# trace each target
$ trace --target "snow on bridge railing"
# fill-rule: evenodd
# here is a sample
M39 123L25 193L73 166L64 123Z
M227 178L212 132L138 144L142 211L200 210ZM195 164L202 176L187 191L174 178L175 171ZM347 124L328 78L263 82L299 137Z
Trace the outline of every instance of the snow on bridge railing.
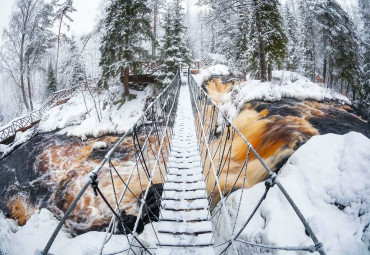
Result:
M317 251L321 254L325 254L322 243L320 243L313 231L297 206L279 181L278 175L271 170L253 147L236 127L220 109L217 105L200 85L198 85L191 74L189 74L189 85L192 98L192 102L199 145L203 168L203 172L207 186L208 199L212 214L212 220L214 232L214 246L215 250L218 254L226 254L232 248L235 254L243 254L242 249L246 246L266 250L306 251L313 252ZM276 186L283 194L297 215L313 242L312 246L292 247L283 247L251 242L241 239L240 235L247 226L268 194L269 190ZM265 190L258 202L249 215L240 215L240 210L242 203L243 188L247 188L247 182L253 173L247 174L248 163L254 165L259 164L266 173L268 177L265 183ZM228 210L233 208L227 208L226 203L232 192L237 189L241 189L240 199L237 203L237 208L234 214L235 219L231 219L230 214ZM215 235L215 233L221 233L228 236L227 241ZM243 225L236 224L241 221Z
M164 90L148 107L131 129L127 130L124 134L109 151L97 167L89 173L86 183L69 206L53 233L44 249L40 254L47 254L60 230L65 223L70 220L70 216L80 214L75 208L83 197L90 184L95 194L96 199L102 201L112 213L112 217L106 230L106 234L101 246L99 255L103 253L106 243L110 240L112 236L119 227L124 234L128 245L124 249L112 254L118 254L124 252L130 253L135 249L143 250L150 254L150 250L156 247L149 247L138 236L139 224L150 223L155 232L152 222L158 220L158 216L159 210L153 211L154 207L160 208L161 189L155 184L164 183L164 178L167 172L167 158L169 154L173 126L176 115L176 110L181 81L179 72L178 71L172 82ZM120 154L115 152L123 142L132 142L132 157L130 158L132 165L128 173L126 168L122 169L122 163L118 165ZM137 203L138 213L133 227L128 227L124 219L124 209L127 207L128 199L130 204ZM102 183L110 183L112 189L108 195L105 189L99 189L98 180ZM152 197L148 197L150 192Z

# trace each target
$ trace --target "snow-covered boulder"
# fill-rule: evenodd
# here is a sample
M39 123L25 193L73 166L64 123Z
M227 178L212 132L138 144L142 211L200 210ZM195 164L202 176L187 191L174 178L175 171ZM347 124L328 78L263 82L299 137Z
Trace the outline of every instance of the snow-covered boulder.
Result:
M370 140L361 134L355 132L351 132L345 135L338 135L330 134L313 137L293 154L281 171L279 179L282 184L296 203L320 241L324 244L325 251L329 254L369 254L370 244ZM279 189L275 186L270 190L266 199L262 204L249 224L243 231L239 238L253 242L281 246L309 246L313 244L310 238L306 235L304 227ZM236 232L237 233L263 193L265 188L264 183L260 183L249 189L239 190L232 194L226 203L232 221L234 223L239 200L242 193L242 203L237 222ZM220 242L229 238L225 221L218 228L215 241ZM250 251L250 247L243 248ZM279 255L287 252L278 252ZM252 250L250 254L254 254Z
M205 81L207 81L211 76L215 75L219 75L223 76L231 74L230 73L229 68L225 65L220 64L216 64L216 65L211 66L206 69L200 69L200 72L196 75L193 76L196 82L200 85Z
M107 147L107 143L100 141L96 142L93 144L93 150L105 150Z

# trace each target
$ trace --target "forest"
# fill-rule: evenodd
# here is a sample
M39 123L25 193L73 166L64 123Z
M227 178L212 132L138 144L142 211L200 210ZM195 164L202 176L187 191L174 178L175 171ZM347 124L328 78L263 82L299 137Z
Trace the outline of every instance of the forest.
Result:
M99 80L99 87L103 90L109 88L109 83L120 81L124 84L128 95L128 74L142 72L140 68L142 63L151 63L155 66L156 84L159 89L171 80L178 67L207 59L212 59L229 66L233 73L244 79L258 79L262 81L272 80L272 70L284 70L297 72L322 86L333 89L351 98L363 115L367 117L369 102L370 64L370 38L368 29L370 24L370 9L368 0L351 1L323 0L295 1L261 0L243 0L223 1L219 0L181 1L146 0L128 1L100 1L100 17L87 34L77 36L68 32L74 24L70 15L76 11L72 0L63 1L59 0L48 1L40 0L16 0L12 9L8 26L3 29L0 59L0 84L1 90L0 115L4 122L35 109L54 91L89 82L92 78Z

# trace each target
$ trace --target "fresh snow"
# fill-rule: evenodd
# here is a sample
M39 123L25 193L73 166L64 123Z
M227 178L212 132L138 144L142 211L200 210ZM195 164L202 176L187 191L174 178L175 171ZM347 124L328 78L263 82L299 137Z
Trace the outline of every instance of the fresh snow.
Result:
M361 134L353 132L343 135L328 134L321 136L314 136L294 153L283 168L279 176L280 181L304 215L318 238L323 244L327 254L369 254L370 246L370 231L369 227L370 219L370 140ZM305 233L304 227L281 192L275 186L269 192L266 199L256 213L249 224L241 234L240 238L248 241L270 245L287 246L308 246L313 244L311 240ZM239 200L242 193L242 203L237 222L236 233L240 229L264 191L265 187L264 183L260 183L249 189L239 190L233 193L226 202L229 213L234 223ZM216 233L216 244L228 239L225 222L223 222ZM254 254L250 249L247 254ZM287 252L276 252L281 255Z
M122 104L118 102L121 98L123 91L122 85L112 86L109 91L98 97L96 93L92 92L95 98L96 105L99 105L99 98L102 118L99 123L93 99L88 92L84 92L86 103L86 107L82 92L77 93L65 103L61 104L50 109L44 113L38 127L38 132L49 132L58 131L57 134L65 134L69 136L75 136L85 140L89 137L97 137L108 134L115 134L119 135L123 134L131 128L136 122L138 118L142 115L147 98L153 96L153 89L149 86L142 91L129 90L131 94L136 95L136 98ZM14 150L18 146L31 138L34 131L34 126L24 132L18 131L14 142L8 145L0 144L0 157L4 157ZM11 121L17 120L22 117L17 117ZM3 125L0 129L6 128Z
M54 107L45 113L40 123L39 127L42 132L50 132L59 129L63 129L60 133L64 133L70 136L75 136L83 138L88 137L98 137L107 134L124 134L137 120L143 112L144 105L147 98L152 96L152 90L149 86L143 91L136 91L130 90L130 93L136 95L136 98L122 104L120 103L112 104L120 99L123 92L123 88L121 84L112 88L107 93L102 96L100 106L103 119L99 122L92 97L88 93L84 92L88 108L88 113L87 113L83 97L81 92L72 97L67 103ZM98 97L95 95L96 104L98 104ZM104 102L107 102L104 107Z
M202 85L203 82L208 80L211 76L216 75L229 75L230 73L229 68L225 65L220 64L216 64L205 69L200 69L199 73L197 75L193 75L194 78L196 82L200 85Z
M17 226L17 222L11 219L6 219L4 215L0 212L0 254L15 255L21 254L24 255L33 255L43 250L52 233L59 222L48 209L42 209L33 214L24 227ZM50 253L57 255L94 255L99 251L106 233L102 232L91 231L73 238L63 226L62 229L57 236L51 248ZM128 243L127 238L132 239L131 235L127 236L123 235L113 235L109 241L105 246L103 253L108 254L114 253L128 248ZM152 247L156 246L156 238L151 225L147 223L142 234L138 236L142 243ZM153 223L153 227L157 229L157 223ZM139 251L135 250L136 255Z
M273 78L271 82L262 82L258 80L249 80L235 85L230 93L225 94L222 98L220 108L232 119L237 116L238 112L243 108L246 103L255 100L259 100L273 102L282 100L284 98L293 98L301 101L306 100L324 101L325 100L334 100L344 104L351 104L351 101L343 95L312 82L307 78L297 73L288 71L273 71L272 76ZM226 66L216 65L200 71L200 73L194 76L196 82L200 85L211 77L211 75L224 75L228 74L228 70Z
M2 253L11 255L13 254L34 255L36 251L40 251L43 249L58 223L58 221L48 209L42 209L31 216L24 227L19 227L14 220L9 219L5 219L4 215L0 213L0 255ZM104 232L96 232L92 231L74 238L73 239L69 233L68 234L64 226L56 238L50 252L53 254L58 254L62 255L73 254L79 255L88 254L96 254L96 250L99 249L105 234ZM113 236L107 247L106 251L113 252L122 249L125 245L126 238L116 235L118 236Z
M96 142L93 144L93 150L99 150L106 149L107 147L107 143L100 141Z
M34 131L34 127L33 127L23 132L21 131L19 131L17 132L13 143L8 145L2 144L0 144L0 158L1 158L9 154L10 153L18 146L29 140L31 138Z

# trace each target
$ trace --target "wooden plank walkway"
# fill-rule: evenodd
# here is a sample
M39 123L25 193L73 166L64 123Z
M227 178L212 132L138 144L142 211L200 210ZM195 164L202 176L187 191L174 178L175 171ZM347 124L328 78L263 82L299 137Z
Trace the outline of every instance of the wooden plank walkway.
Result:
M157 254L214 254L213 245L212 224L210 220L210 214L208 204L206 186L202 172L201 161L195 128L189 89L185 81L181 87L179 98L179 102L175 124L170 156L168 162L168 172L162 197L162 208L160 212L160 221L158 225L159 239Z

